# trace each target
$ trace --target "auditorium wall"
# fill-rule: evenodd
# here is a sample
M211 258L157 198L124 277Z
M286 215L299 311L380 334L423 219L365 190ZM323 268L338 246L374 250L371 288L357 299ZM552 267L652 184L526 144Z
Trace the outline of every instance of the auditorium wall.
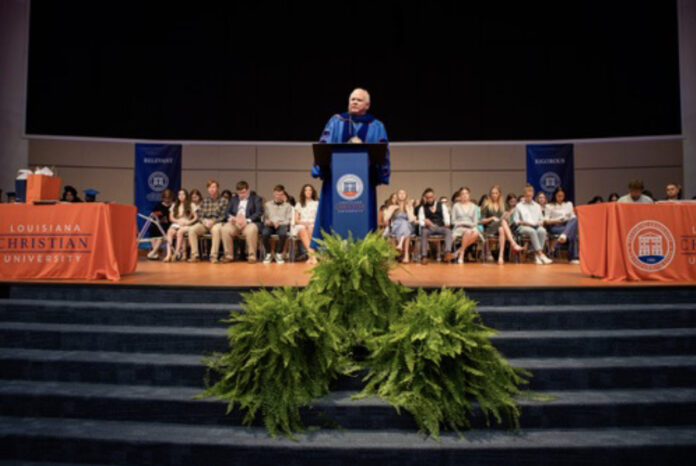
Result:
M380 202L391 192L404 186L412 197L418 197L425 187L433 187L437 194L449 195L459 186L469 186L475 198L485 193L492 184L501 184L504 193L520 193L525 180L525 143L491 143L434 144L395 144L391 146L392 176L390 186L382 186L377 190ZM624 194L629 178L642 178L647 188L660 198L664 196L664 185L669 182L683 183L682 139L677 136L649 139L575 141L576 202L582 204L597 194L606 197L612 190ZM275 184L282 183L295 196L304 183L318 183L308 175L312 159L311 145L235 145L199 144L183 144L183 187L198 188L204 193L207 178L218 178L222 187L233 190L236 182L243 179L262 195L268 198ZM54 166L65 184L70 184L79 189L94 188L102 192L98 199L127 203L133 203L134 185L134 146L133 142L97 141L33 138L29 142L29 162L31 166L42 165Z

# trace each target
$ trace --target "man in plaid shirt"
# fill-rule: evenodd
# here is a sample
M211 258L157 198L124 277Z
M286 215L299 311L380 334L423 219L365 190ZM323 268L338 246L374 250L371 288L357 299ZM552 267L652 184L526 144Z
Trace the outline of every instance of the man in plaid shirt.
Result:
M210 256L211 263L217 263L221 237L221 229L225 220L225 216L228 205L228 201L225 197L221 197L219 191L219 183L213 179L209 179L206 185L209 197L203 200L199 212L199 218L200 222L190 228L189 233L189 242L191 250L191 256L188 262L199 262L200 258L198 244L199 236L203 235L210 232L212 236L212 242Z

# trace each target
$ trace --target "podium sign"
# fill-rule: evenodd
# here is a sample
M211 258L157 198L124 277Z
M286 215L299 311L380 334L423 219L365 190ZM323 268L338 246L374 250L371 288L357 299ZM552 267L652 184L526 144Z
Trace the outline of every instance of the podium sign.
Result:
M350 233L354 238L362 238L371 230L376 229L376 198L373 175L376 170L387 162L387 144L331 144L319 143L313 145L314 159L315 166L319 167L319 176L324 180L313 237L318 238L320 231L335 232L346 239Z
M362 238L369 232L370 227L368 203L369 191L369 160L367 150L356 148L335 150L332 153L332 182L333 190L332 223L334 231L347 239L349 232L355 238Z

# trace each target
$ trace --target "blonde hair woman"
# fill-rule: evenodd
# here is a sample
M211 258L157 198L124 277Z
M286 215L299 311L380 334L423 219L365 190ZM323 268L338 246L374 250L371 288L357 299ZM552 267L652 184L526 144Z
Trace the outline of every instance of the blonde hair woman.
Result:
M387 207L384 211L384 217L385 223L389 224L391 235L397 239L397 250L402 251L403 255L402 262L406 263L410 262L409 255L410 237L413 232L413 225L417 220L415 216L413 207L408 200L407 192L401 188L396 194L396 199L395 203Z
M484 201L481 212L481 224L484 225L484 233L489 236L493 236L497 234L499 238L499 244L498 265L504 265L504 258L503 260L506 239L510 241L511 246L514 251L518 252L523 249L515 240L508 222L504 215L506 210L500 186L495 185L490 188L487 199Z

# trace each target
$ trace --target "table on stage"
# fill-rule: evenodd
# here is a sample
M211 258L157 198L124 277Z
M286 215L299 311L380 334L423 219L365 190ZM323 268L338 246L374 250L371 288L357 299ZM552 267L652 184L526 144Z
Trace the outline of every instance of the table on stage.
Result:
M696 281L696 202L662 202L654 204L638 203L606 203L577 207L581 271L586 274L614 281L632 280Z
M0 204L0 279L100 279L119 280L121 276L135 271L137 265L136 216L137 211L134 206L100 203L81 203L46 205L17 204Z

